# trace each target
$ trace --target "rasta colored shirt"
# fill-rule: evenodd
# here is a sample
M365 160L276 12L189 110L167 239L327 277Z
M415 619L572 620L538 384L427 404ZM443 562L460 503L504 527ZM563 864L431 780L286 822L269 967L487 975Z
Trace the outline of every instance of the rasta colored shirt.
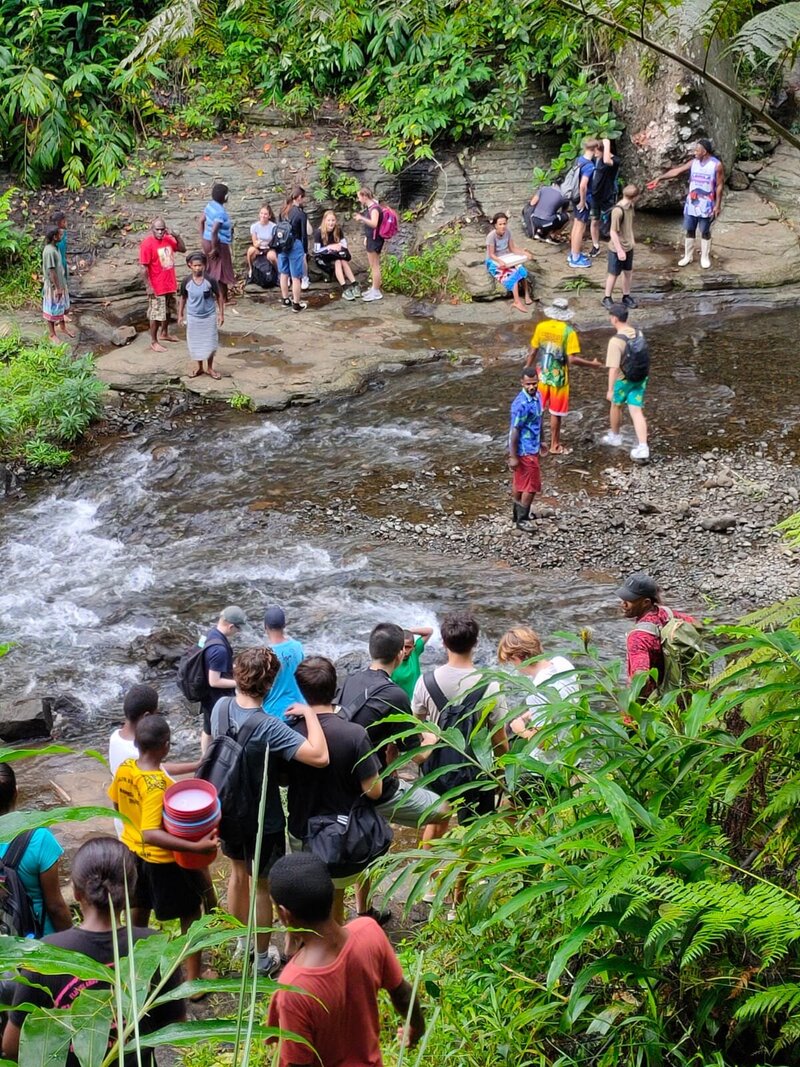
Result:
M517 451L517 455L521 456L530 455L538 455L540 447L542 412L542 402L539 392L529 395L522 389L512 403L510 415L509 450L511 450L511 431L517 429L519 433Z
M577 332L565 322L548 318L537 324L531 342L531 348L537 351L537 366L539 370L539 380L541 385L549 385L560 388L568 384L568 357L581 353Z

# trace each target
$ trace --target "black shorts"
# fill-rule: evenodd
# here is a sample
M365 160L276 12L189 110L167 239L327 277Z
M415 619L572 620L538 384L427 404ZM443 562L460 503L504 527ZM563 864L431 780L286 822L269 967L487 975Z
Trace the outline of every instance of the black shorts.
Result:
M182 868L176 863L150 863L136 855L137 887L131 906L153 911L157 919L163 921L174 919L192 918L199 915L207 886L207 879L204 870Z
M286 854L286 841L285 830L273 833L264 833L258 867L258 878L262 879L267 878L272 867L281 858ZM223 852L229 859L246 862L248 874L252 874L255 841L247 845L234 844L223 841L221 847Z
M618 277L623 272L628 272L632 270L634 257L634 251L633 249L626 252L626 256L625 260L620 260L617 254L614 250L609 250L608 255L608 273Z
M373 231L370 231L370 233L366 238L366 250L369 252L381 253L385 242L384 238L375 235Z

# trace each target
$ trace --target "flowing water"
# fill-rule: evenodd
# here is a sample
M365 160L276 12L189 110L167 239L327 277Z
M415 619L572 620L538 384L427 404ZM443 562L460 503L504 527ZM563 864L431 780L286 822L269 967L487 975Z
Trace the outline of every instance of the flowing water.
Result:
M528 337L525 324L502 337L472 328L471 346L489 358L473 366L433 365L388 380L351 400L261 417L225 412L189 422L177 430L107 442L55 485L34 485L0 511L0 556L4 578L0 596L0 635L19 646L2 664L0 701L49 692L71 692L89 709L66 734L102 746L108 723L118 719L122 692L143 675L127 650L132 640L159 627L179 626L196 634L207 628L225 603L241 604L251 620L239 641L251 645L260 639L260 615L269 602L284 605L292 631L310 650L335 657L364 649L369 629L380 620L433 625L442 612L458 606L475 610L484 631L484 656L508 624L531 623L544 634L591 626L603 652L618 655L624 631L613 595L615 560L598 560L598 573L568 582L543 570L532 573L501 561L472 563L372 540L324 517L325 504L337 499L374 518L390 513L418 522L450 510L474 518L508 497L504 458L508 405L516 391L518 357ZM787 360L796 315L784 312L666 328L651 336L659 370L647 402L653 440L660 451L732 449L748 441L784 440L792 450L799 445L800 369ZM573 412L564 428L577 454L546 469L546 495L578 487L599 492L603 468L631 461L594 445L606 425L605 371L577 368L573 377ZM602 355L607 334L583 337L585 353ZM430 326L438 347L447 347L447 329ZM169 705L176 690L165 680L163 693Z

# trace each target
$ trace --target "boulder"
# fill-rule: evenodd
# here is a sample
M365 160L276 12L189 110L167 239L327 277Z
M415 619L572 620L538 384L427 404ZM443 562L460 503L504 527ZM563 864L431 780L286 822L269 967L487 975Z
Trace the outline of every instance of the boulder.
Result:
M626 182L633 182L642 187L657 174L685 161L698 137L709 137L728 174L734 162L739 137L740 107L726 95L679 65L635 43L628 43L615 55L610 74L623 99L617 109L626 126L626 137L621 139L622 174ZM644 192L639 202L642 207L653 208L677 207L685 192L676 181L660 184L653 192ZM715 41L708 64L719 77L735 85L735 71L728 57L723 56ZM702 64L704 52L703 42L696 39L675 45L688 58Z
M370 664L370 658L366 648L363 652L359 651L352 651L344 654L336 659L335 664L337 675L340 681L347 675L358 671L367 669Z
M110 339L112 344L119 347L129 344L136 336L137 332L135 327L131 325L126 325L118 327L112 331Z
M749 188L750 178L747 173L743 171L740 167L736 166L731 172L728 179L729 188L736 191L743 191Z
M4 741L16 741L32 738L46 738L52 735L53 717L48 702L38 697L29 697L0 707L0 738Z
M148 635L135 638L130 647L130 653L133 658L152 667L172 668L184 653L194 642L194 638L184 632L176 631L165 628L159 628Z
M703 529L709 532L721 533L725 533L734 528L737 524L737 517L733 515L723 515L711 516L701 519L700 524Z

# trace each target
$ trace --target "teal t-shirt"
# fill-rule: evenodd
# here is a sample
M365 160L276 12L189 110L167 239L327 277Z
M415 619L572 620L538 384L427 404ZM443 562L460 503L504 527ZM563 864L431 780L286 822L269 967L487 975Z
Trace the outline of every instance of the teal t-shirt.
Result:
M43 934L55 933L55 929L49 916L46 912L39 878L40 874L50 869L63 855L63 849L48 828L38 828L34 832L26 850L17 868L21 880L30 898L33 909L39 920L44 920ZM0 848L0 859L6 854L10 843L1 843Z
M400 664L392 674L391 679L405 691L411 699L417 681L421 675L420 657L425 647L424 638L418 637L408 658Z
M298 640L289 638L281 643L269 646L280 660L280 669L270 690L263 701L262 707L266 713L283 720L288 707L294 703L304 701L295 679L295 671L304 658L303 646Z

